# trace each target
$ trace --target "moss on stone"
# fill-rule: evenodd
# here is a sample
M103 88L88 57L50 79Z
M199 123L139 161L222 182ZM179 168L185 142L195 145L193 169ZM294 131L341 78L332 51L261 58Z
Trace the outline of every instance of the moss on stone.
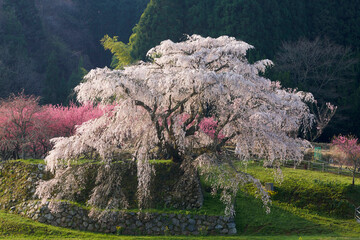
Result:
M1 208L6 209L19 203L28 200L33 199L33 195L35 191L36 182L41 179L49 179L52 175L43 171L45 166L41 164L33 164L25 163L21 161L9 161L7 162L2 162L0 165L0 200Z

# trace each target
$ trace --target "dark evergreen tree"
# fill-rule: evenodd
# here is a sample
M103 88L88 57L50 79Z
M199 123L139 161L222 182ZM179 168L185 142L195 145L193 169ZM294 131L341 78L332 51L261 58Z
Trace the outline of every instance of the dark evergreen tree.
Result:
M69 80L68 80L66 88L68 92L67 93L67 101L65 102L71 102L69 101L75 102L76 100L73 90L75 86L77 86L83 79L83 78L87 73L86 69L84 69L83 64L83 60L84 59L80 58L77 68L74 69L70 76Z
M182 0L151 0L144 12L138 24L134 27L133 32L134 32L129 41L131 46L131 56L136 59L144 59L147 51L152 47L159 44L162 40L169 39L175 41L179 41L183 35L184 31L183 25L184 13L184 4Z
M47 66L46 69L45 89L43 94L45 99L45 103L58 103L65 102L67 90L66 92L66 86L65 77L63 72L61 68L61 65L58 54L54 51L49 55Z

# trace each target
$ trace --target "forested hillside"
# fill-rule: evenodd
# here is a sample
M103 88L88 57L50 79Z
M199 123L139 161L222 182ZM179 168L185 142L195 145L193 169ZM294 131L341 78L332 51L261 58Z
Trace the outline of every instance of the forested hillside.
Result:
M23 88L26 94L42 95L42 103L67 103L70 99L71 89L80 82L85 71L95 67L109 65L111 61L111 55L104 51L99 40L106 34L119 36L119 40L125 41L131 35L131 30L135 25L149 0L105 0L101 1L93 0L0 0L0 97L5 98L12 92L20 92Z
M174 41L184 40L184 34L198 34L205 36L217 37L223 35L230 35L254 45L257 49L248 54L251 61L262 58L268 58L274 60L276 67L267 73L272 80L280 80L285 87L296 87L301 90L312 91L321 105L328 101L338 106L337 113L323 135L321 140L329 140L334 134L343 133L351 133L360 135L360 68L358 62L360 54L360 0L345 1L311 0L298 1L286 0L225 0L221 1L211 0L151 0L134 31L129 43L130 54L133 59L145 59L146 52L161 41L169 38ZM286 43L291 44L290 49L299 48L295 55L302 53L303 60L295 60L299 62L304 61L303 65L284 67L285 63L280 61L285 57L291 57L282 44ZM305 69L301 74L310 73L304 78L299 78L291 68L300 70ZM304 51L300 44L305 44L308 52ZM307 65L310 60L313 67L308 70ZM342 62L341 68L337 63ZM309 60L310 55L315 56Z

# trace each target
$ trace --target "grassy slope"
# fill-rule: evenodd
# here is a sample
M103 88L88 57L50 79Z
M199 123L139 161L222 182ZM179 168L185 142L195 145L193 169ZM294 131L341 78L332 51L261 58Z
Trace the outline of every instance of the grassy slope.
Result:
M360 239L360 224L356 223L354 219L347 219L314 211L310 209L296 207L297 202L282 196L278 197L276 195L272 205L270 214L266 214L262 206L261 201L245 193L242 193L238 195L236 208L237 212L236 219L239 235L228 239L338 239ZM3 212L0 212L0 238L13 239L62 239L66 238L75 239L164 239L191 239L195 237L141 237L119 236L89 233L54 227L42 224L14 215ZM286 189L287 183L295 180L300 187L316 189L317 184L323 186L325 182L333 183L337 186L348 186L351 182L351 178L318 172L288 169L284 169L284 182L280 185L275 183L275 190L280 194L282 190ZM274 182L272 169L265 169L253 164L248 167L247 171L257 177L263 182ZM205 197L210 200L205 202L205 207L204 212L219 212L223 208L217 199L213 199L208 195ZM196 239L224 239L220 236L218 237L199 237ZM356 192L347 197L351 199L358 196Z
M360 206L360 189L359 178L357 184L354 186L351 185L352 179L351 177L342 176L330 173L322 173L320 172L288 168L283 168L283 174L284 178L282 183L276 183L272 169L266 169L258 165L252 164L247 171L262 181L262 183L269 182L275 182L275 195L273 195L273 199L284 203L289 203L297 207L302 208L328 216L348 219L353 218L355 207Z
M300 203L305 200L310 202L323 192L327 194L329 188L333 190L335 196L330 196L335 199L340 198L337 194L345 194L348 196L342 196L343 199L353 200L356 196L360 202L359 193L359 184L356 185L354 190L344 192L351 183L351 177L347 177L331 174L312 171L298 170L283 168L284 180L281 184L275 182L275 191L283 194L288 190L287 187L295 181L297 185L297 191L292 192L293 195L300 194L296 200L288 196L274 196L274 198L270 214L266 214L262 206L261 201L243 193L238 197L236 209L237 211L236 220L238 231L244 235L301 235L299 236L314 235L351 236L360 239L360 225L352 218L346 218L333 214L326 214L320 209L312 209L312 202L302 207L295 207ZM250 165L247 171L260 179L262 183L269 182L274 182L273 169L265 169L258 166ZM318 191L313 193L313 197L309 192Z

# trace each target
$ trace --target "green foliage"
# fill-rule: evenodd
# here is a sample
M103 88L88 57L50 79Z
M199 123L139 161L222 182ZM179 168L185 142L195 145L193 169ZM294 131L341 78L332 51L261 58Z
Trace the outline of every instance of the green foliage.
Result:
M60 60L58 54L54 51L52 51L49 56L47 61L46 74L46 78L45 83L46 81L46 87L44 90L44 98L45 96L47 102L53 103L57 103L61 102L66 98L65 93L66 93L65 89L64 72L61 70L60 65Z
M166 39L170 39L178 42L185 32L183 26L185 6L183 0L151 0L141 17L139 23L133 28L133 34L130 38L129 42L131 46L131 57L134 59L145 59L146 54L149 49L157 45L162 41Z
M293 41L301 37L315 38L320 35L326 36L341 45L353 45L356 49L360 47L359 37L360 33L359 20L359 6L355 0L340 4L335 1L318 0L314 1L307 0L303 1L271 0L267 1L259 0L227 0L223 1L205 0L187 0L183 1L173 0L151 0L141 17L139 22L134 29L132 56L138 59L143 59L148 50L167 38L176 41L181 40L182 34L197 34L214 37L225 35L234 36L255 46L259 52L269 58L272 58L283 41Z
M95 0L75 0L82 8L82 14L84 19L87 19L86 24L86 28L91 32L92 41L96 43L106 35L113 36L118 36L116 40L123 42L127 41L132 32L132 29L139 20L140 16L144 10L149 1L150 0L105 0L101 1ZM90 55L92 62L99 66L107 65L109 60L109 54L104 54L104 52L100 45L93 49Z
M68 90L67 95L67 102L75 102L76 98L73 91L74 87L78 85L83 79L84 77L88 72L84 67L83 59L81 57L77 66L72 72L67 83L66 89Z
M133 60L130 55L130 45L128 44L124 44L123 42L119 41L117 35L112 38L107 35L106 35L102 38L101 43L105 49L106 50L110 50L111 52L114 56L115 57L112 62L112 66L116 69L120 69L127 65L132 64Z

